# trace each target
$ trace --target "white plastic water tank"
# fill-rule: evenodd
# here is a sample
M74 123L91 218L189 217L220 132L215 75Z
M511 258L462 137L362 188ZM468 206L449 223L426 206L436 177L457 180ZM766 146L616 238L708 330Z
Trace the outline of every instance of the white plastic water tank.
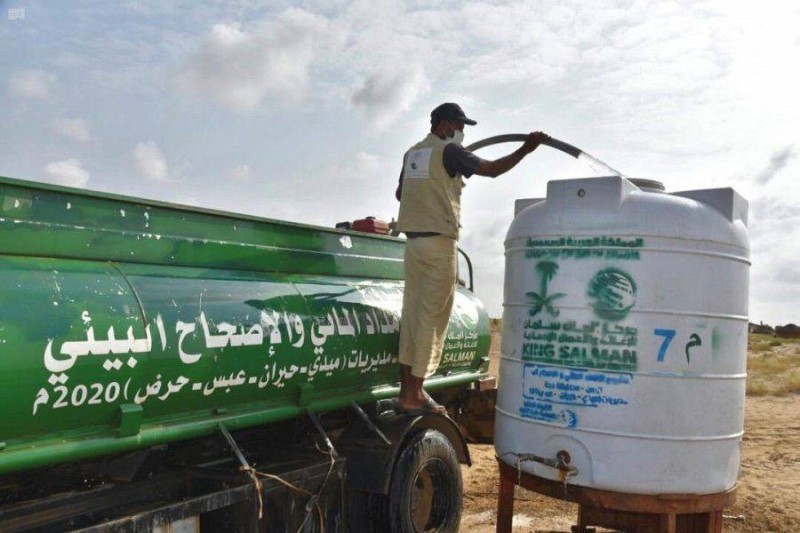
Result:
M640 181L641 188L620 177L550 181L545 199L517 201L516 215L507 235L503 329L495 437L496 453L504 461L542 478L561 480L557 469L535 461L516 462L521 453L555 460L560 451L566 451L578 473L567 482L585 487L637 494L711 494L734 487L740 466L740 443L743 432L748 321L749 248L747 233L747 202L731 188L662 193L655 182Z

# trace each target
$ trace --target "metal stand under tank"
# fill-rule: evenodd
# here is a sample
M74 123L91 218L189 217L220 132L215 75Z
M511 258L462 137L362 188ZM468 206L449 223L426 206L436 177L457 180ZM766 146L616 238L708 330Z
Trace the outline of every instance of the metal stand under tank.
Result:
M595 531L591 526L598 526L633 533L721 533L723 520L722 509L734 504L737 486L726 491L713 494L676 494L654 495L634 494L594 489L561 483L524 472L498 459L500 481L496 533L511 533L515 490L516 485L547 496L579 504L577 525L572 527L572 533L589 533Z

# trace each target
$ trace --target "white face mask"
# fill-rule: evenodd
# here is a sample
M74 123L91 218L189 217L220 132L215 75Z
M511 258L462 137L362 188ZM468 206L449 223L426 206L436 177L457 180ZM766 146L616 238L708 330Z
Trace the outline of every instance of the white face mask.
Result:
M454 143L462 144L464 139L464 135L463 131L455 130L454 134L452 138Z

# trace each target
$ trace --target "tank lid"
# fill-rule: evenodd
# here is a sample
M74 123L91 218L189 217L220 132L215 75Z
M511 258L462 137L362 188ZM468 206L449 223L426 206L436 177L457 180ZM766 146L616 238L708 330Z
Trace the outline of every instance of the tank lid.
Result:
M665 186L661 182L654 180L638 178L628 178L628 180L642 190L653 192L665 192Z

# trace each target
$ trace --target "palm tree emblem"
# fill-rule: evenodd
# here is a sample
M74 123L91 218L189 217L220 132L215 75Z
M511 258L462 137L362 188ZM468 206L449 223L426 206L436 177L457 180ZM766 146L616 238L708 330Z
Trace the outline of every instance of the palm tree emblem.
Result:
M554 301L566 295L565 293L557 293L550 295L547 294L547 288L549 283L555 275L559 267L557 263L550 261L541 261L536 264L535 269L540 275L540 290L541 294L534 292L527 292L526 294L532 301L532 306L529 310L530 316L534 316L543 310L554 317L558 316L561 312L556 309L552 305Z

